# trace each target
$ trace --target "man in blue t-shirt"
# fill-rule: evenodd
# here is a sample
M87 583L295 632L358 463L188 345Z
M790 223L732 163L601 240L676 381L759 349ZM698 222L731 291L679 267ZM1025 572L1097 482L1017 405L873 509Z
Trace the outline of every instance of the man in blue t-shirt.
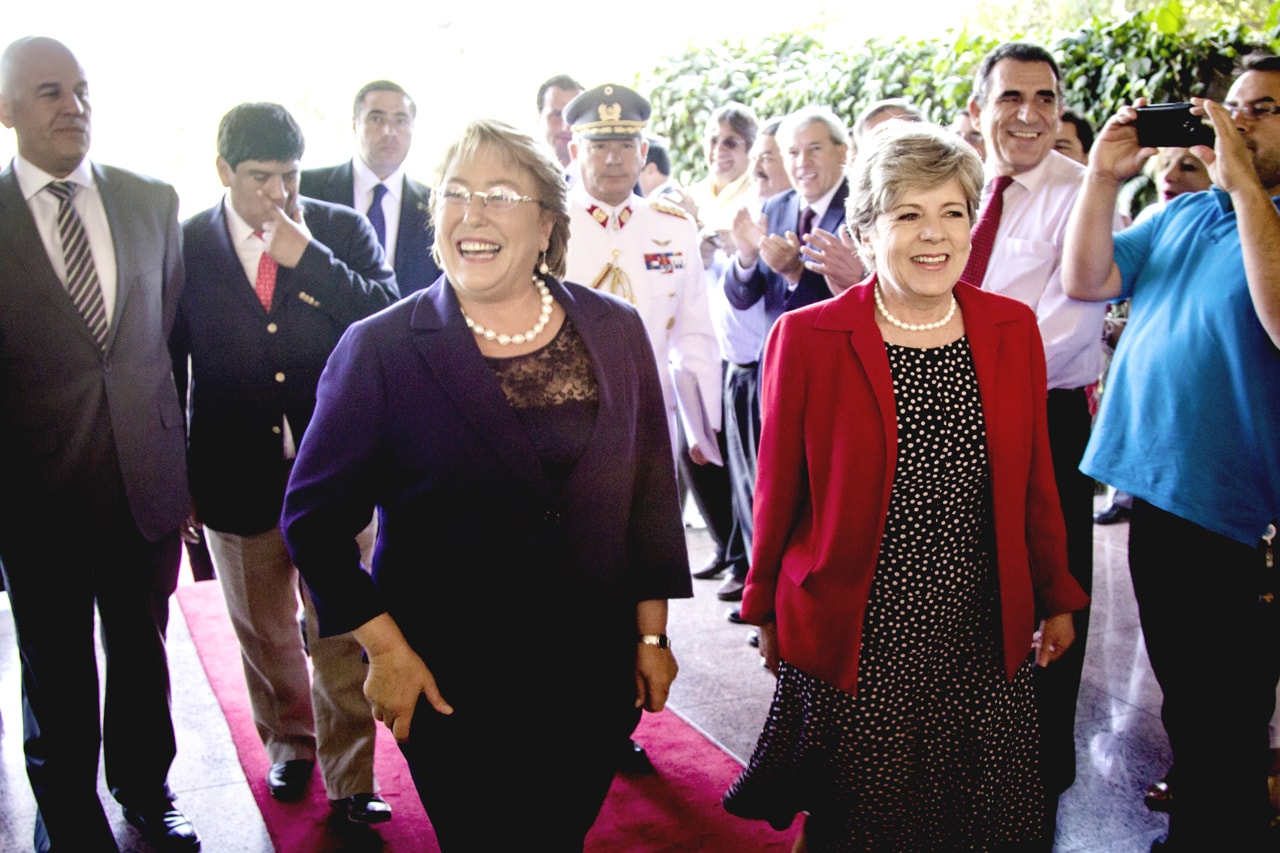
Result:
M1163 695L1162 716L1177 770L1177 793L1164 850L1205 850L1226 842L1236 851L1275 849L1268 840L1267 729L1280 670L1280 591L1266 566L1262 536L1280 513L1280 211L1280 56L1249 56L1223 104L1193 99L1216 130L1216 144L1191 149L1209 165L1215 188L1178 197L1151 219L1113 236L1110 228L1119 186L1157 149L1138 146L1134 107L1123 107L1101 132L1065 238L1064 285L1069 297L1090 300L1132 299L1130 317L1110 370L1110 382L1081 470L1134 495L1128 557L1147 650Z

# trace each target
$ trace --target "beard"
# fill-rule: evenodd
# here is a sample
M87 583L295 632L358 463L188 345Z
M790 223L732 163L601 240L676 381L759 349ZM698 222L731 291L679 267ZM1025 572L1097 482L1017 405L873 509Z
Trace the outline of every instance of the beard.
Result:
M1255 150L1253 153L1255 170L1263 187L1272 195L1280 191L1280 151L1261 151Z

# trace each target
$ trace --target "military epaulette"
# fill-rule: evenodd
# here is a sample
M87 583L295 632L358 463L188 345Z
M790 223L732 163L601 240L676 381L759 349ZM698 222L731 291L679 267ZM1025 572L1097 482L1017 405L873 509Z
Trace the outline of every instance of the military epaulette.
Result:
M683 208L673 203L660 198L646 199L650 207L659 212L685 219L694 220L690 213Z

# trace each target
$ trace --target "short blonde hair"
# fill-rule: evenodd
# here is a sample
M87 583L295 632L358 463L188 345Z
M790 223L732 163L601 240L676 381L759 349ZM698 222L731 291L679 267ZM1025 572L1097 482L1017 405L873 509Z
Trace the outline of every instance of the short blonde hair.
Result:
M846 203L846 221L864 262L870 268L874 268L874 258L869 257L862 244L862 236L871 233L877 216L894 207L909 189L932 189L953 180L958 180L965 195L970 221L975 219L983 185L983 166L973 148L961 138L936 125L912 122L888 122L867 138L865 146L860 149L849 173L849 192Z
M508 164L519 167L529 174L535 184L534 195L540 207L554 216L554 222L544 260L551 274L558 278L564 276L570 225L567 198L567 186L562 167L549 147L514 127L501 121L485 119L470 123L444 153L436 170L431 205L431 217L433 229L438 222L443 202L442 191L445 177L456 162L473 156L483 148L495 152ZM437 265L441 264L439 248L440 232L437 228L432 253Z

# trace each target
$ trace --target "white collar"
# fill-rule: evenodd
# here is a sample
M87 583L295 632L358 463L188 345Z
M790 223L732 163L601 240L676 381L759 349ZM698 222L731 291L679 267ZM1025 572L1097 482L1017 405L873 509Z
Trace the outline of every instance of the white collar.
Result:
M87 158L83 159L72 172L63 178L54 177L18 154L14 159L14 171L24 200L28 200L46 187L50 182L59 180L68 181L80 187L96 191L96 183L90 162Z
M353 175L353 185L354 199L358 201L368 197L376 184L382 183L394 199L399 201L404 183L404 169L403 164L384 180L379 179L375 173L357 156L352 159Z

